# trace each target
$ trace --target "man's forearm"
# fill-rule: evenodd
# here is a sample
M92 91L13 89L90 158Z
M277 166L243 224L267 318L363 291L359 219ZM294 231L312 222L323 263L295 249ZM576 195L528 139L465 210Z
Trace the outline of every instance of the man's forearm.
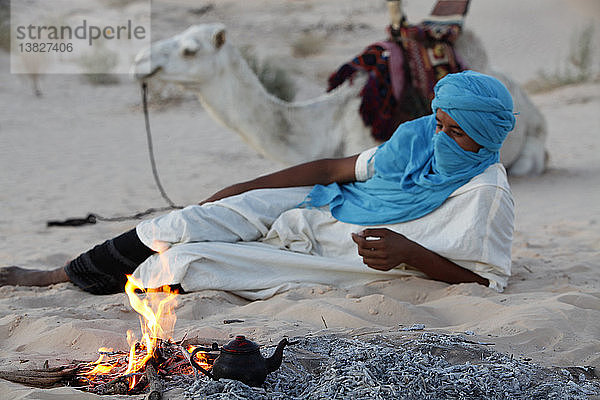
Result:
M282 188L287 187L310 186L317 184L329 184L333 182L343 183L353 181L355 177L354 171L357 155L341 159L323 159L302 164L285 169L244 182L238 183L230 186L216 193L212 196L201 203L218 200L227 197L243 193L250 190L268 188Z
M409 258L406 263L426 274L430 278L448 283L476 282L483 285L488 286L490 281L462 267L432 251L414 242L413 243Z

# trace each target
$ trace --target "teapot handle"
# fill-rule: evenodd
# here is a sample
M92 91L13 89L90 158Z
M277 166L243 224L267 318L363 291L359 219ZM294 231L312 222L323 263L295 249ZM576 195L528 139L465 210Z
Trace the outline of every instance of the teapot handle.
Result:
M217 380L212 373L205 369L201 366L195 361L195 355L199 352L204 350L203 348L199 347L200 348L195 348L192 352L189 360L193 367L200 371L209 377L214 380Z

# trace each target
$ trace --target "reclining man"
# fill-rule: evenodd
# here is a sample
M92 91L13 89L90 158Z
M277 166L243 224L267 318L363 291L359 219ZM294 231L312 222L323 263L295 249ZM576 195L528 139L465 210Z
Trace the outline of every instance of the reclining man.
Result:
M451 283L476 282L502 291L510 275L514 206L505 171L499 160L499 151L506 136L514 127L513 101L508 91L496 78L470 71L447 75L437 83L432 104L433 114L400 125L390 140L380 146L346 158L316 160L224 188L201 203L142 222L135 228L84 253L63 267L48 271L8 267L0 269L0 284L41 285L70 281L89 293L106 294L122 291L128 274L133 274L147 286L178 285L185 291L212 289L226 290L250 299L262 299L300 285L329 284L341 287L411 274Z

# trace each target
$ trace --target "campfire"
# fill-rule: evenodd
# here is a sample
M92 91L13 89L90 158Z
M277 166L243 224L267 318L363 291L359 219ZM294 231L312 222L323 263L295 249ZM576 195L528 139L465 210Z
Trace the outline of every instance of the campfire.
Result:
M131 395L149 392L148 398L161 398L165 383L175 380L190 380L198 375L197 370L210 371L217 356L218 346L207 347L191 344L190 340L175 341L172 336L176 320L175 310L178 293L167 286L146 290L141 283L132 276L128 274L125 290L132 308L139 314L141 331L141 335L139 339L132 330L127 330L128 351L116 351L111 348L98 348L99 358L92 362L74 362L66 366L33 370L6 371L1 373L0 377L11 381L39 387L51 387L59 383L97 394L114 395L118 394Z
M178 343L159 339L152 352L148 352L144 344L138 342L130 352L117 352L103 348L99 349L100 357L95 362L79 364L70 384L80 389L98 394L138 394L150 391L160 391L163 383L179 379L183 376L193 376L197 374L190 362L190 352L194 350L195 346ZM216 355L199 351L195 356L195 362L209 371ZM132 364L136 366L131 370ZM145 359L145 364L140 363Z
M192 352L197 349L197 346L176 342L171 338L176 319L174 309L177 304L177 292L166 286L156 289L144 290L141 283L132 276L128 276L125 291L132 307L140 316L141 338L137 338L132 330L127 331L128 352L118 351L108 348L98 349L99 357L95 362L78 364L72 382L73 386L98 394L137 394L149 391L160 391L161 383L183 375L191 376L197 374L190 361ZM194 361L205 369L210 370L216 355L205 351L195 351Z
M132 276L128 274L125 290L131 306L139 315L141 334L139 339L132 330L127 330L128 351L116 351L111 348L102 347L98 350L99 356L94 362L74 362L66 366L36 370L0 371L0 378L32 386L47 387L61 384L101 395L135 395L148 392L147 399L160 399L164 390L179 384L189 385L200 372L212 379L228 378L241 381L251 386L262 386L267 374L281 367L284 347L291 343L286 339L281 340L272 356L264 359L259 350L259 345L239 335L231 342L221 347L215 342L209 347L192 340L175 341L172 337L176 320L175 308L177 304L178 291L174 290L168 285L153 289L144 289L144 285ZM164 268L161 273L169 272L168 264L163 263Z
M199 352L197 346L174 341L172 337L176 320L175 308L177 304L178 291L167 285L154 289L144 289L144 285L132 276L128 274L125 290L131 306L139 315L141 335L139 339L131 329L127 331L128 352L118 351L108 348L98 349L99 359L90 363L82 363L75 366L71 384L75 387L98 394L137 394L149 391L148 399L155 393L155 398L160 398L164 382L186 376L194 376L198 374L192 364L192 357L196 364L207 370L211 370L216 354L205 351ZM171 273L168 264L163 260L163 273Z
M76 388L98 394L125 394L130 395L144 393L161 392L165 382L198 375L192 364L192 351L194 362L209 372L212 368L212 364L217 355L208 348L192 345L183 340L178 342L173 340L172 335L176 319L174 310L177 303L178 292L172 290L169 286L148 290L143 289L143 285L132 276L128 276L125 291L132 307L140 316L141 337L139 339L132 330L127 330L127 341L129 345L129 351L115 351L111 348L98 348L99 358L92 362L75 363L66 367L37 371L43 378L37 381L29 376L27 380L15 380L37 386L46 386L51 383L62 381ZM48 374L53 375L48 381Z

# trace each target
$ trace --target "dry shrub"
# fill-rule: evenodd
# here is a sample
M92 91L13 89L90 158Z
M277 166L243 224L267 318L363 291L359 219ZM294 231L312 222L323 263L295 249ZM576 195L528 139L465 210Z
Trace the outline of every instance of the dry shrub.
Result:
M119 78L116 74L111 73L118 64L118 54L105 47L99 42L94 47L93 51L80 57L79 62L80 66L87 72L83 75L88 82L94 85L110 85L119 83Z
M11 43L10 40L10 7L9 0L0 0L0 49L4 50L9 52Z
M270 59L260 60L251 46L241 47L240 52L247 63L257 76L264 87L269 93L285 101L292 101L296 93L296 87L287 70L279 66L274 59Z
M567 85L592 81L594 79L593 62L593 43L594 25L591 23L574 35L572 41L568 57L563 68L558 67L553 74L542 70L537 72L537 77L524 85L525 89L532 93L537 93L549 91Z
M323 36L308 32L309 33L303 33L297 40L293 42L292 47L292 55L295 57L306 57L318 54L322 52L325 46L326 40Z
M133 3L139 2L141 0L104 0L104 2L108 7L115 8L123 8L128 6Z

